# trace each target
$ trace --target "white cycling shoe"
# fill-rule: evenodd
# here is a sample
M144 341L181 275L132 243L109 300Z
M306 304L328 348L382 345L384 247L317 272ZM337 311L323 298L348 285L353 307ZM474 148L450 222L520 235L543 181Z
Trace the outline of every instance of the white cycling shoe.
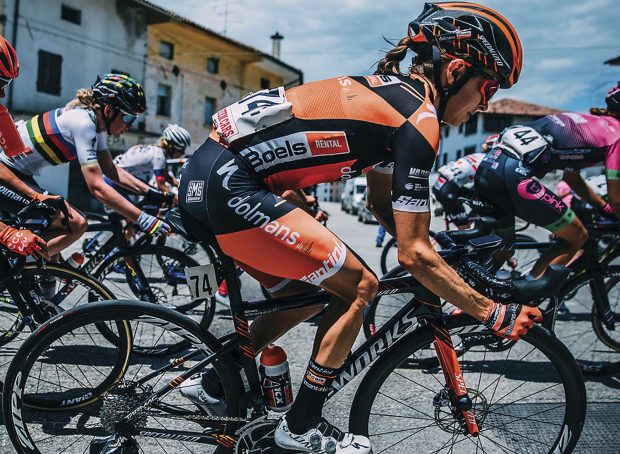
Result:
M286 449L291 450L324 454L367 454L371 452L371 447L370 440L363 436L343 432L328 422L324 418L320 418L308 431L303 434L295 434L289 431L286 416L283 416L275 431L274 436L275 443L280 447Z
M202 374L196 374L181 384L179 388L181 394L195 404L201 407L205 411L211 415L216 416L226 416L226 407L224 402L217 398L209 395L205 390L202 384Z

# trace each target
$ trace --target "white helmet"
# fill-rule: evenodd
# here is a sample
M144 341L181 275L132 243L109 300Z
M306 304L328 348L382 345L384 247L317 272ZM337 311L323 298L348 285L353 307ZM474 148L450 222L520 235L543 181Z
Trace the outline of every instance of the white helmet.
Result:
M495 146L502 149L515 158L520 160L527 164L531 164L543 154L551 145L550 141L533 128L528 126L511 126L505 129L501 134Z
M191 144L191 136L187 130L180 126L176 124L169 124L164 130L162 135L175 149L179 150L183 150Z

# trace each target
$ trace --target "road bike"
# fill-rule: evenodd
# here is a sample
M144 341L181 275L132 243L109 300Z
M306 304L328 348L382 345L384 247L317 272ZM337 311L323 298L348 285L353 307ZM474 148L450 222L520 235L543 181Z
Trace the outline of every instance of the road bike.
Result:
M247 320L258 315L329 303L330 296L323 291L297 296L250 302L241 299L233 261L218 251L217 267L228 283L234 331L218 339L193 320L163 306L133 301L97 303L65 312L38 329L19 350L7 374L3 404L4 419L12 444L19 453L85 452L100 453L121 448L125 454L153 450L157 452L220 452L249 453L269 452L275 448L272 436L279 416L266 408ZM572 452L583 428L586 406L585 388L579 368L567 348L542 326L534 326L522 340L494 348L499 338L468 315L444 316L439 299L410 277L380 280L378 295L403 293L410 299L392 319L348 356L330 391L329 400L336 399L343 388L368 369L355 392L349 415L349 430L370 436L375 453L382 452ZM447 261L461 263L471 279L480 280L518 301L531 301L547 295L566 277L565 269L553 269L539 283L497 281L476 262L477 257L500 244L497 236L476 240L474 246L467 244L473 234L457 233L441 237ZM132 336L144 323L190 343L192 348L176 359L131 356ZM211 367L219 378L221 405L211 411L194 405L180 393L186 379ZM77 372L91 376L87 369L94 368L99 376L123 377L108 387L89 388L75 378ZM197 279L194 292L209 291L211 273L206 272ZM116 331L118 342L112 343L98 335L101 323ZM452 338L467 339L472 346L458 358ZM43 414L32 407L43 405L65 411ZM80 406L73 404L96 396L100 399ZM75 352L70 358L62 353L67 347ZM435 355L434 366L423 359Z

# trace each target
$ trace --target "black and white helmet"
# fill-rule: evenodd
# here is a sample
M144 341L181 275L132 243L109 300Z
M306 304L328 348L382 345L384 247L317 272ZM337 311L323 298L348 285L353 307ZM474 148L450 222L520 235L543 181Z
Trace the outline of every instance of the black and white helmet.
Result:
M191 144L191 136L187 130L180 126L176 124L169 124L164 130L162 135L172 146L174 148L178 150L183 150Z

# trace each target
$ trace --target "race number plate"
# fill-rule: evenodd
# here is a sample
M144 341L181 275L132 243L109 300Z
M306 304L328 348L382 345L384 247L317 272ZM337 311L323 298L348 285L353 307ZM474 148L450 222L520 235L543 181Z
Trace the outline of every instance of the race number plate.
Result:
M191 293L192 301L199 299L209 298L214 296L218 286L216 278L215 267L212 263L194 267L186 267L185 270L186 279Z

